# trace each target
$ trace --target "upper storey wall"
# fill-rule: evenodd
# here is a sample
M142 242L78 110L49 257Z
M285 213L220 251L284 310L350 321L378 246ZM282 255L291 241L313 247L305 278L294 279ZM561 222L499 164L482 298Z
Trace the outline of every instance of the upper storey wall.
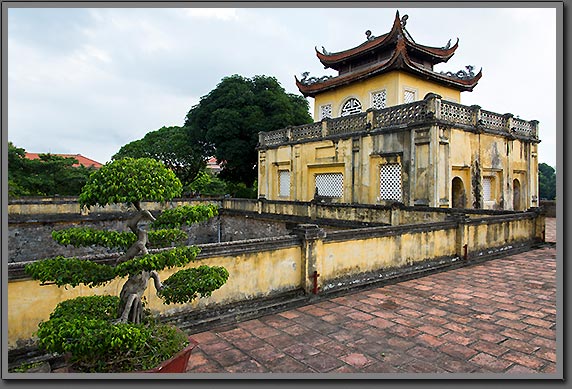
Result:
M406 103L406 92L414 95L412 102L421 100L429 93L434 93L443 97L443 99L460 103L460 91L447 87L398 71L393 71L388 73L376 76L366 80L352 83L320 94L315 97L314 112L314 121L321 121L324 117L322 112L332 112L330 117L334 118L342 116L342 108L347 101L353 98L358 100L361 104L361 111L364 112L370 108L374 108L379 109ZM376 106L376 97L373 95L380 92L385 93L385 106Z

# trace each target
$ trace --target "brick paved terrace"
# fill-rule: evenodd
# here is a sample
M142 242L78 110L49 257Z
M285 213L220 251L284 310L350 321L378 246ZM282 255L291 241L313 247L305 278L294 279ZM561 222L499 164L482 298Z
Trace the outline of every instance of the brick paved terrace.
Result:
M556 373L556 249L553 244L531 251L399 283L320 300L308 305L191 335L200 344L193 350L187 373L368 373ZM556 219L547 219L546 241L556 242Z

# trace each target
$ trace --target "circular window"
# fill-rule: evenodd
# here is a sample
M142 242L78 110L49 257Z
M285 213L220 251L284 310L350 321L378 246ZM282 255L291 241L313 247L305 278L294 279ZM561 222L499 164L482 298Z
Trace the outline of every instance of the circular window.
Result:
M346 116L359 113L362 111L362 106L358 99L353 98L349 98L343 105L341 111L341 116Z

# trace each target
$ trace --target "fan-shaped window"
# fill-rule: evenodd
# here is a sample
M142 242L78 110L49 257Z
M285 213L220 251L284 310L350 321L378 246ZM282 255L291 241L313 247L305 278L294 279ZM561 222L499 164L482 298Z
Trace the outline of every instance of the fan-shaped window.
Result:
M342 107L341 112L341 116L346 116L359 113L362 111L362 106L358 99L352 98L351 98L345 102Z

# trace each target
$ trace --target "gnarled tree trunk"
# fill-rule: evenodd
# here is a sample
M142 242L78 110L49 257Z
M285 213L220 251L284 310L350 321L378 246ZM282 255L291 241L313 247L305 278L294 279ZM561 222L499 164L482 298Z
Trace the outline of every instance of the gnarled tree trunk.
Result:
M141 273L129 276L128 280L124 284L120 293L120 303L118 315L118 322L141 323L143 310L142 297L148 286L149 279L153 277L157 291L161 290L162 286L158 274L154 271L142 271ZM138 239L124 254L117 259L117 264L127 261L140 255L144 255L148 253L146 245L148 241L148 232L138 226L141 221L154 221L155 219L149 211L140 209L139 204L134 204L138 211L136 215L127 222L128 227L137 235Z

